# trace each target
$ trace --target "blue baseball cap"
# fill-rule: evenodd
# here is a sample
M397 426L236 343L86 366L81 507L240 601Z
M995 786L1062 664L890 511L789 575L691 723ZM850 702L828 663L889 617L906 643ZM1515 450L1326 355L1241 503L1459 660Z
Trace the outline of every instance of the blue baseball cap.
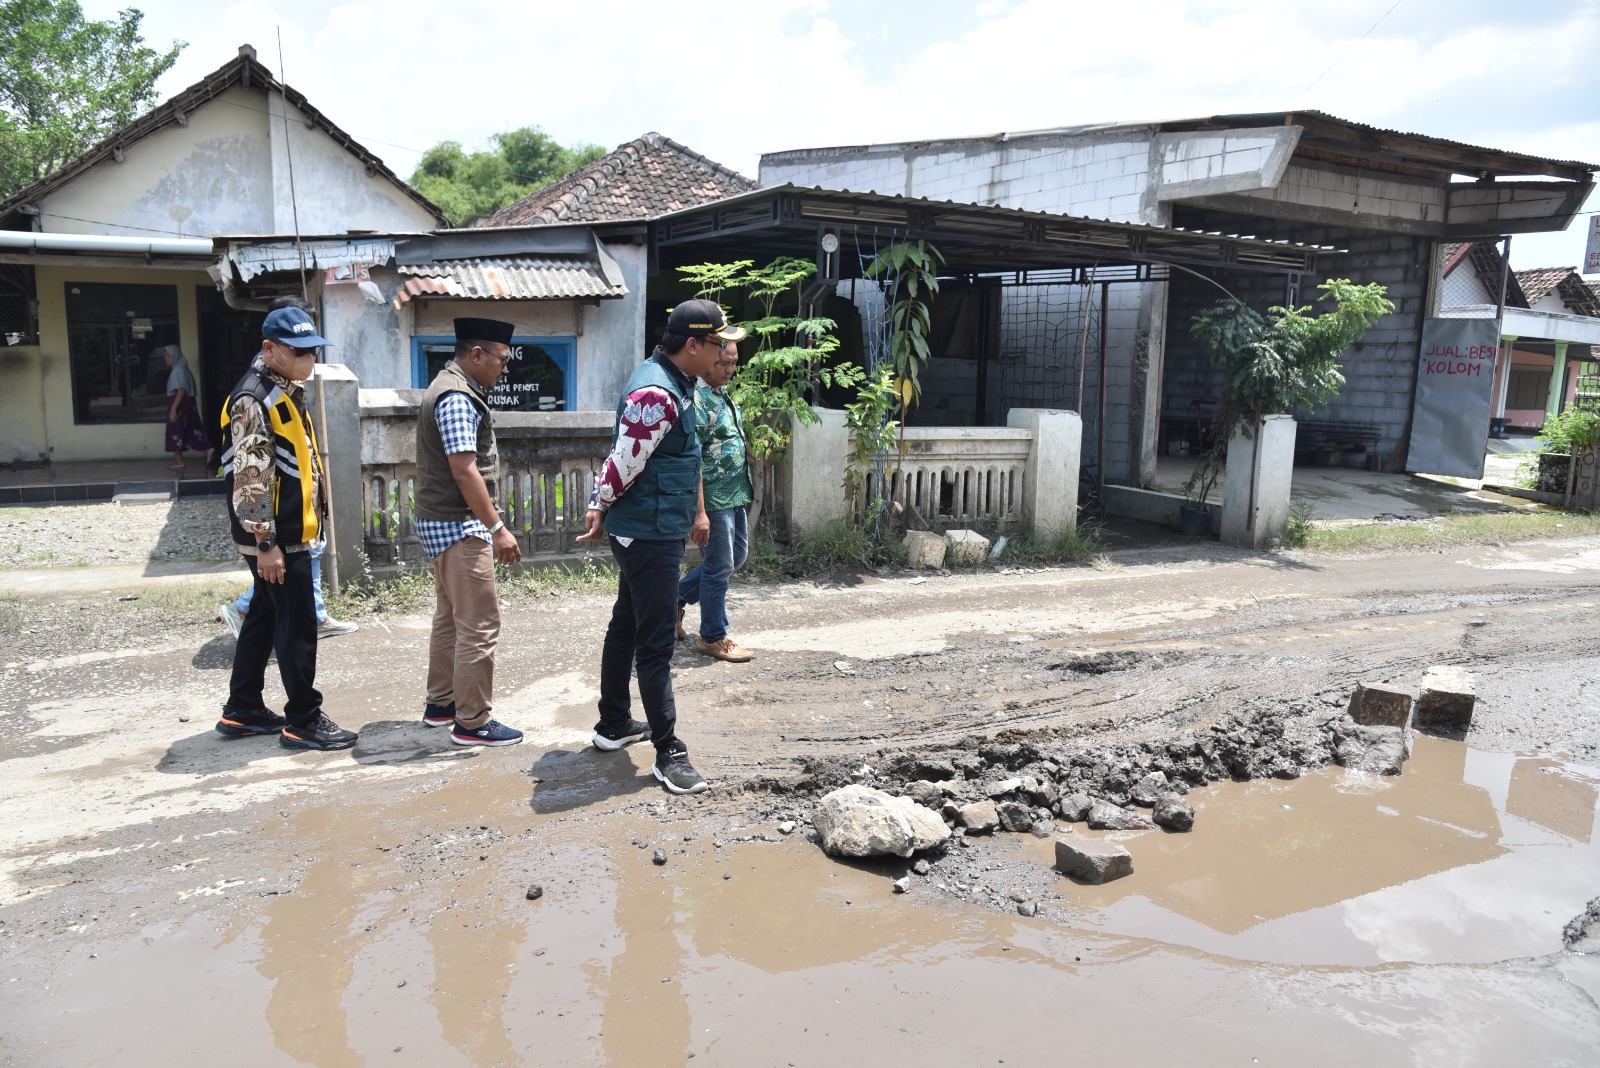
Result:
M316 327L309 315L297 308L285 307L271 312L266 316L262 330L262 337L296 348L309 348L327 346L329 342L317 334Z

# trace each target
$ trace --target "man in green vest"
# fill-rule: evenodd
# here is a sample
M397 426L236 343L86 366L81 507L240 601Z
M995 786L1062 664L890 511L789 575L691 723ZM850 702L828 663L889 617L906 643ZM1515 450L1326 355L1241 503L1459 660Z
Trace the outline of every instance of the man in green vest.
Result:
M495 652L501 627L494 568L495 560L509 567L521 560L520 546L496 507L499 463L489 396L512 358L513 324L489 319L460 317L454 321L457 342L454 356L435 377L419 405L417 432L417 476L414 507L415 529L434 570L436 592L423 723L429 726L451 726L451 741L462 746L507 746L521 741L524 735L491 717Z
M701 460L695 403L695 377L709 375L726 342L743 339L745 329L729 325L718 304L697 298L674 307L660 344L630 378L617 405L613 448L596 479L581 541L597 540L606 533L619 568L619 588L601 657L599 715L592 741L596 749L615 751L649 736L657 752L652 773L672 794L699 793L709 787L689 761L687 748L675 733L676 712L669 668L674 649L679 570L686 537L704 547L710 534L701 491ZM629 684L635 663L647 724L631 718Z

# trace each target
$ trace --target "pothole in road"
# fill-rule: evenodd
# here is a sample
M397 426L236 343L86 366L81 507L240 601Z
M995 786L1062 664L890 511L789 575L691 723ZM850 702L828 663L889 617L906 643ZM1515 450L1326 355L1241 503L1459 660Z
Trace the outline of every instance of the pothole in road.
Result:
M1198 813L1194 832L1108 835L1077 828L1073 836L1119 838L1134 858L1135 875L1103 886L1074 886L1063 896L1084 911L1073 923L1090 930L1152 939L1240 959L1279 963L1368 965L1385 962L1481 963L1553 953L1561 948L1561 927L1600 891L1600 846L1593 840L1600 771L1547 758L1481 752L1455 742L1419 736L1402 775L1389 779L1330 767L1295 780L1218 784L1188 794ZM1042 866L1053 862L1052 842L1017 838L1023 860Z

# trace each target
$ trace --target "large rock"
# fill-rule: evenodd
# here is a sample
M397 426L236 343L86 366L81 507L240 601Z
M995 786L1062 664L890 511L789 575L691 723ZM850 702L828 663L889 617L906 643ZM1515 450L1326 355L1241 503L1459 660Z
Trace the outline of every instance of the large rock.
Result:
M1153 807L1162 794L1170 791L1170 785L1165 774L1157 770L1146 775L1136 783L1130 792L1130 797L1133 804L1144 807Z
M1055 842L1055 868L1062 873L1090 884L1100 884L1133 874L1132 855L1119 844L1102 840L1060 837Z
M930 809L937 809L941 807L947 795L937 784L924 780L917 780L908 784L906 788L906 794L919 804Z
M1417 708L1417 723L1423 726L1466 729L1470 727L1475 705L1475 683L1471 672L1463 668L1450 666L1433 666L1423 674Z
M1336 730L1334 742L1334 758L1342 767L1384 775L1399 775L1410 752L1408 729L1403 727L1365 726L1344 721Z
M1195 816L1193 806L1177 795L1169 793L1161 795L1156 801L1153 810L1152 819L1159 826L1171 831L1188 832L1193 828Z
M1409 693L1389 686L1358 684L1350 699L1348 715L1355 723L1366 726L1407 727L1411 720L1413 699Z
M1103 801L1095 801L1086 817L1088 826L1092 829L1101 830L1145 830L1152 829L1154 825L1137 813Z
M987 559L991 544L990 540L975 531L965 529L949 531L945 536L948 547L946 557L951 566L972 567L980 565Z
M984 788L984 794L992 799L998 800L1023 789L1023 781L1018 778L1009 778L988 784Z
M1064 820L1068 822L1082 822L1093 807L1094 801L1085 793L1073 793L1064 796L1059 799L1055 807L1057 814Z
M911 530L906 533L904 543L908 552L908 566L915 568L939 569L944 566L947 544L944 537L934 532L922 530Z
M894 797L879 790L853 783L825 795L812 813L812 821L821 837L822 848L830 855L853 857L888 855L910 857L917 851L940 844L948 838L950 831L939 817L907 797Z
M962 806L959 811L958 822L969 831L975 833L990 833L999 827L999 817L995 801L985 800Z
M997 813L1001 824L1008 832L1021 833L1030 831L1037 818L1033 810L1028 806L1016 801L1008 801L997 804Z

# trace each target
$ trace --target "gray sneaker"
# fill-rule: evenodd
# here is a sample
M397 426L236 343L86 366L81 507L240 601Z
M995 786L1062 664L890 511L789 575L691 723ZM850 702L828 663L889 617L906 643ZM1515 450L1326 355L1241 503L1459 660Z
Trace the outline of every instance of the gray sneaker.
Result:
M228 626L233 638L237 640L240 634L244 616L230 601L219 606L218 613L219 620Z
M357 623L336 620L330 616L319 623L317 631L319 639L356 632L360 629Z

